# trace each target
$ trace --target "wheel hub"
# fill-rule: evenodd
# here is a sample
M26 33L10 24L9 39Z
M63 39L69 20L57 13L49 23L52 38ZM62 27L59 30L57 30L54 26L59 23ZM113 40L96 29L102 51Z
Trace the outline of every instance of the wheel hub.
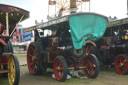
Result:
M56 68L57 71L62 72L63 70L63 68L59 66Z
M36 60L36 57L34 56L32 56L32 61Z

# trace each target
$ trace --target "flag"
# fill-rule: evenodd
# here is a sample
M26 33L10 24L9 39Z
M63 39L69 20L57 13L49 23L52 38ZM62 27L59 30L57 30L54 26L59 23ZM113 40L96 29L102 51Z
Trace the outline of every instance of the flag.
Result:
M56 5L56 1L49 1L49 5Z

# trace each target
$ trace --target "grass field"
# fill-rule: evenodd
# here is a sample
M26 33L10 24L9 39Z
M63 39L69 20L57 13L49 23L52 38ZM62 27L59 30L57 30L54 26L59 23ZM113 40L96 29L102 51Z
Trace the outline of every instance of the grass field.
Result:
M127 85L128 83L128 75L120 75L116 73L114 69L107 69L100 71L100 72L99 76L95 79L91 79L87 78L86 79L72 78L68 80L64 81L66 82L61 82L57 81L50 76L53 74L53 70L49 69L51 70L49 70L45 73L41 75L30 75L30 72L29 74L27 66L20 66L21 73L20 76L20 81L19 85ZM9 85L8 80L8 79L4 77L0 77L0 85ZM22 54L18 55L17 54L20 63L22 63L22 64L26 63L26 55L20 55Z
M27 69L27 66L19 66L21 67L21 71L20 84L18 85L127 85L128 81L128 75L120 75L116 73L113 69L109 69L101 71L99 75L96 79L92 79L86 78L87 79L72 78L68 80L64 81L66 82L61 82L57 81L51 77L52 73L53 73L51 69L44 74L40 75L30 75ZM6 78L0 77L0 85L9 85L8 83L8 79Z

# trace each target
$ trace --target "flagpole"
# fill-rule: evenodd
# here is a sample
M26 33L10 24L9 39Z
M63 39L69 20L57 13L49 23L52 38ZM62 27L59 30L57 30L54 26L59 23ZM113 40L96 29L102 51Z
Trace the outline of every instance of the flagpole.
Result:
M89 13L90 11L90 6L91 2L90 1L92 0L89 0Z
M127 1L127 16L128 14L128 0Z
M49 15L49 0L48 2L48 17Z

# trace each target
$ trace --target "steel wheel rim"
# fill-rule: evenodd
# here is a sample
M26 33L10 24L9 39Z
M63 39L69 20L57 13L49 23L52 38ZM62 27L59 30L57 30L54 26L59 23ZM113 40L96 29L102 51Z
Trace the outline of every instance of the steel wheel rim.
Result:
M128 71L128 62L126 57L122 55L121 55L117 57L116 56L115 63L115 67L116 71L120 74L126 74Z
M30 73L34 74L34 72L35 74L37 70L38 60L37 50L34 45L31 44L28 49L27 56L28 70L29 68Z
M62 80L64 73L64 67L61 59L60 58L56 58L54 62L54 70L55 78L58 80Z
M10 56L8 60L8 71L9 69L8 77L10 85L14 85L15 80L16 76L16 71L15 64L14 60L12 56Z
M93 58L89 56L90 57L86 57L84 60L84 65L88 67L86 68L85 69L85 74L89 77L93 77L95 75L96 71L96 63Z

